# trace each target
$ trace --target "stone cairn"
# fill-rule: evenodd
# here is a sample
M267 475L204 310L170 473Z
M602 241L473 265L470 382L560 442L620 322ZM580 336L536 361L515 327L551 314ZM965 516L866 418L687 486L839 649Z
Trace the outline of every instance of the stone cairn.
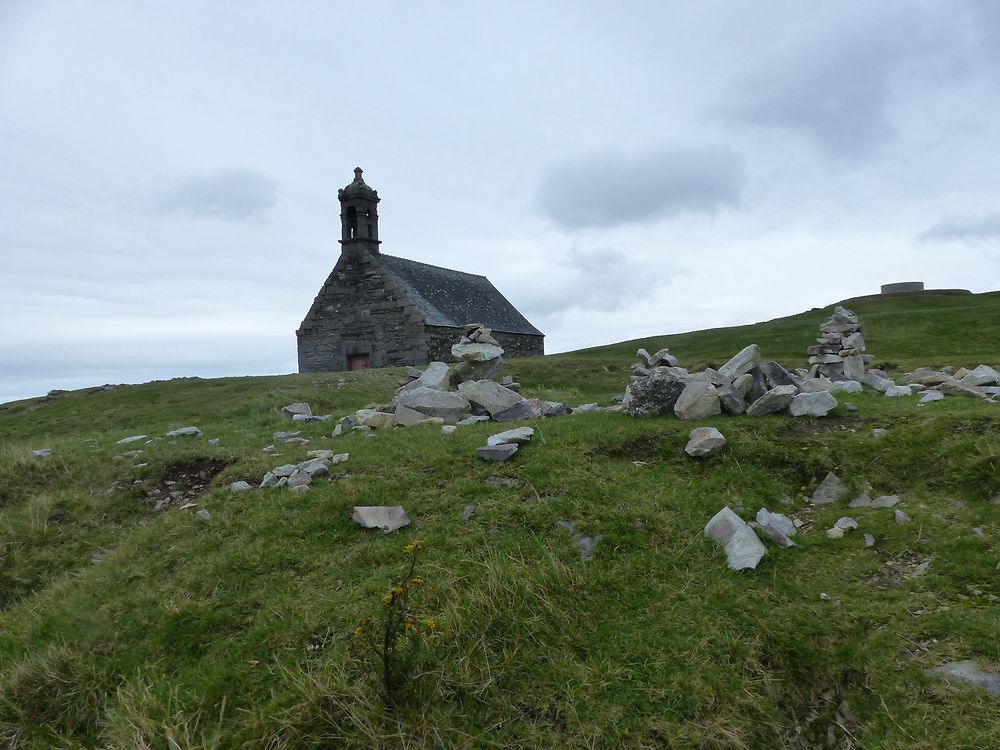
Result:
M571 411L565 404L524 397L519 394L520 385L509 376L502 376L503 350L489 328L479 323L471 323L463 326L460 340L450 348L456 363L430 362L424 371L409 366L392 403L373 404L339 420L332 436L337 437L351 430L368 433L381 428L440 425L450 433L457 427L488 421L504 422L560 415Z
M820 325L820 337L816 339L817 344L807 349L810 367L809 378L825 377L832 381L854 380L860 382L864 379L867 364L871 361L871 357L865 354L865 342L863 332L863 325L854 313L840 306L836 306L833 315Z

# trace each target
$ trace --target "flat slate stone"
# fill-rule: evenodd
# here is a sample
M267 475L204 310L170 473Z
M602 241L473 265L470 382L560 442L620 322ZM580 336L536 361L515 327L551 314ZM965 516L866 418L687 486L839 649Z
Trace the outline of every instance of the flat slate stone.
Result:
M526 400L522 400L508 408L495 412L492 416L493 420L499 422L529 419L539 416L535 411L530 402Z
M364 528L373 528L382 530L386 534L408 525L410 520L402 506L354 506L353 511L353 521Z
M781 514L771 512L765 507L761 507L756 516L756 522L770 539L783 548L789 548L797 545L789 537L793 536L797 530L793 522L787 517Z
M524 444L530 442L534 434L534 429L530 427L520 427L492 435L487 440L487 445L490 446L506 444Z
M788 408L797 394L797 387L793 385L782 385L769 390L752 403L747 409L746 414L750 416L761 416L779 412Z
M122 439L117 441L116 444L126 444L142 440L147 438L147 435L141 434L143 435L136 435L128 437Z
M191 426L189 427L179 428L166 433L166 436L171 437L189 436L194 437L202 436L202 432L197 427Z
M818 505L833 503L847 493L848 489L844 483L833 473L828 473L814 493L811 498L811 503Z
M521 395L491 380L478 380L476 381L466 381L458 385L458 392L472 404L477 404L492 416L513 406L525 400Z
M517 444L507 443L502 444L482 446L477 449L477 455L482 460L499 462L508 460L517 452L518 448Z

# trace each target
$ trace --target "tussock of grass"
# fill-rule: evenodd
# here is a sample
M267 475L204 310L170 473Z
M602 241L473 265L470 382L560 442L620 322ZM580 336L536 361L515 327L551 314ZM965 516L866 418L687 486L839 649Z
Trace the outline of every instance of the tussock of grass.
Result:
M449 437L420 428L331 440L329 424L297 425L311 446L278 445L274 459L260 453L276 430L289 428L278 409L295 400L338 415L390 397L399 371L177 381L66 395L0 407L0 743L11 748L610 747L824 747L832 735L837 747L988 747L1000 745L996 697L924 678L922 668L960 657L1000 665L996 602L1000 499L1000 407L955 398L917 409L914 400L851 395L860 410L819 420L717 418L729 444L719 457L697 462L682 454L691 423L599 413L540 421L536 439L507 464L480 463L473 452L495 428L477 424ZM753 339L771 356L796 365L825 310L756 327L700 332L509 364L531 395L606 403L624 388L635 345L670 346L682 360L718 363ZM990 361L988 337L961 332L996 306L996 294L971 297L858 301L872 352L912 367L925 348L958 366ZM412 604L441 627L416 653L397 707L382 702L374 667L348 650L356 622L370 615L404 560L404 544L424 539L418 573L427 581ZM756 571L733 574L701 527L725 503L749 518L763 505L805 521L794 550L771 549ZM227 486L323 446L352 456L300 499L281 489L231 496ZM831 470L857 489L901 495L912 523L897 525L891 511L808 506L801 499ZM392 536L365 532L349 521L353 505L403 504L414 523ZM212 516L205 524L174 504L157 513L154 499L177 487ZM599 540L594 561L583 563L564 520ZM844 514L857 518L862 530L831 541L823 531ZM197 423L206 438L169 440L166 429ZM202 488L186 479L204 466L212 469ZM153 439L119 447L114 441L139 432ZM54 447L51 459L31 459L30 448ZM875 535L875 549L863 548L861 531ZM139 459L115 458L132 449L144 451ZM915 341L902 319L928 339Z

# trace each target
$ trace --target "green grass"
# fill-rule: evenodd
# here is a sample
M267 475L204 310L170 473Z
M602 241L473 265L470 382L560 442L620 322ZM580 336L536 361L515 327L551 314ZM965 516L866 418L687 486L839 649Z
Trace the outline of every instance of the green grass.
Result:
M917 409L914 400L850 396L860 410L817 420L716 418L730 443L720 457L696 462L682 454L691 423L599 412L539 421L535 440L506 465L478 462L474 450L497 428L478 424L449 437L427 427L329 439L330 424L304 425L309 447L281 445L278 459L260 453L274 431L288 428L278 409L297 399L338 415L390 397L400 371L172 381L0 405L0 748L597 747L823 747L831 730L839 747L1000 747L997 697L928 680L921 669L952 659L977 658L983 666L1000 664L997 563L1000 559L1000 407L956 398ZM509 363L528 393L571 402L609 401L624 388L636 346L669 346L685 365L720 363L748 342L759 343L765 355L798 366L826 309L754 326L692 333ZM865 318L869 352L898 365L997 363L998 294L965 297L862 300L846 303ZM440 635L423 644L397 707L383 706L374 665L351 657L348 649L357 620L376 613L392 576L404 571L406 542L423 539L415 607L440 625ZM771 549L756 571L732 573L701 527L725 503L749 518L763 505L807 522L794 550ZM335 448L352 456L300 498L280 489L230 496L227 486L283 462L303 460L309 448ZM890 511L807 506L802 500L828 472L903 498L912 523L897 526ZM209 458L222 468L191 510L152 508L185 469ZM353 505L403 504L414 523L393 535L364 532L349 521ZM562 519L601 539L592 562L582 562ZM863 526L837 541L823 531L844 514ZM164 431L197 423L205 438L169 440ZM116 439L146 432L155 441L118 447ZM55 448L51 459L30 458L38 447ZM861 532L875 534L876 548L864 549ZM930 559L926 574L913 578L915 565ZM139 459L117 458L130 448L144 451ZM210 521L196 521L196 508L209 509Z

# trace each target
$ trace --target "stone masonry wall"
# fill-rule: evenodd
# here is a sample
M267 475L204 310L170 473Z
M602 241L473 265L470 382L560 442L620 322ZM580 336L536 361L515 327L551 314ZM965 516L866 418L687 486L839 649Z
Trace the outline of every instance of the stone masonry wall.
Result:
M450 362L455 360L451 355L451 346L459 342L462 334L462 329L449 327L427 325L426 329L427 355L430 361ZM515 357L540 355L544 353L544 337L532 335L507 333L493 331L492 335L504 350L504 357Z
M370 367L377 367L427 364L427 356L423 317L388 276L382 273L377 254L362 247L345 248L315 300L299 331L297 331L299 372L338 371L347 369L349 354L369 353Z

